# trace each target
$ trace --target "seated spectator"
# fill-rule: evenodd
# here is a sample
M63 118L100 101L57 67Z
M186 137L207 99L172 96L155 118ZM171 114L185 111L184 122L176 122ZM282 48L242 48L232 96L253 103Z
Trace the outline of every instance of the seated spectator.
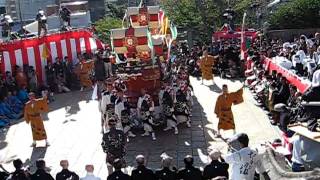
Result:
M16 95L16 91L10 92L9 90L8 95L5 102L6 102L13 111L13 112L18 114L22 112L24 105L19 99Z
M0 116L2 116L10 120L17 120L21 115L22 114L18 114L13 111L8 104L5 103L5 100L0 100Z
M145 166L145 157L143 155L139 155L136 157L137 167L132 171L131 176L131 180L143 180L141 179L155 180L155 176L152 170L146 167Z
M200 169L193 166L193 161L194 163L193 157L189 155L187 155L184 159L185 168L180 169L177 174L178 179L181 180L201 180L203 179L201 170Z
M130 176L128 174L124 174L121 170L122 166L123 168L122 160L120 159L115 159L113 163L113 164L115 171L111 174L108 176L107 180L130 180Z
M16 68L15 70L16 74L15 78L17 86L19 87L17 88L27 87L28 83L27 85L27 77L25 73L23 71L19 66L14 67Z
M280 126L279 126L281 131L284 131L282 132L287 133L288 131L288 126L290 122L290 112L286 106L285 104L279 103L281 104L276 104L274 108L275 111L279 112L279 120Z
M27 171L23 169L23 162L19 159L17 159L13 161L13 165L15 169L15 170L10 176L8 179L11 180L30 180L30 173Z
M86 165L85 169L87 173L85 177L79 179L82 180L102 180L98 177L97 177L93 174L94 170L94 166L92 165Z
M158 170L155 172L156 180L175 180L177 179L177 175L175 171L172 170L171 165L172 161L172 157L169 156L165 153L161 155L162 159L162 169Z
M6 71L5 84L8 88L11 92L16 87L15 80L12 75L10 71Z
M20 101L24 104L29 101L29 97L28 93L26 89L26 86L23 87L18 91L17 96Z
M305 166L304 168L302 157L301 159L302 153L301 140L299 135L295 135L291 138L291 142L293 146L292 155L291 162L292 160L292 171L295 172L300 172L305 171Z
M54 178L45 170L46 168L46 164L44 160L40 159L39 158L36 162L36 165L37 169L35 173L31 175L31 180L54 180Z
M62 171L57 174L56 176L56 180L79 180L79 176L74 172L68 170L69 164L70 163L66 160L61 160L60 163L61 168L62 166Z
M320 70L317 70L313 75L313 77L311 87L302 97L302 100L309 102L312 101L320 101Z
M206 180L210 180L218 177L228 179L229 177L228 170L229 166L224 160L221 156L221 152L218 150L214 148L209 152L209 156L211 160L211 162L209 165L205 166L203 173L203 178Z

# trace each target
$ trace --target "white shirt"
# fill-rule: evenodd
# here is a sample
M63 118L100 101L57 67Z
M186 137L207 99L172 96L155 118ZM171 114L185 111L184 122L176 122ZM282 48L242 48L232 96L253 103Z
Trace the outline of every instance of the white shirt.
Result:
M296 135L291 138L291 140L293 145L292 158L291 157L292 162L298 163L299 164L303 164L303 159L302 161L301 154L302 150L301 147L301 143L300 136L298 135Z
M100 178L95 176L91 173L86 173L88 174L84 177L79 179L82 180L102 180Z
M110 100L111 96L111 92L108 96L107 93L105 96L104 93L102 93L102 96L100 104L100 111L103 113L105 113L106 109L106 106L109 104L111 104L111 98Z
M121 121L121 113L125 108L124 104L125 100L126 99L122 98L121 102L118 103L119 100L120 102L120 99L117 99L115 102L115 113Z
M234 180L253 180L254 178L255 170L257 170L259 174L260 173L266 172L263 166L259 155L258 152L247 147L240 150L234 153L229 154L224 158L225 160L228 164L232 164L232 172L231 179Z
M137 106L138 109L142 109L141 108L142 103L145 98L146 95L139 97L138 101Z

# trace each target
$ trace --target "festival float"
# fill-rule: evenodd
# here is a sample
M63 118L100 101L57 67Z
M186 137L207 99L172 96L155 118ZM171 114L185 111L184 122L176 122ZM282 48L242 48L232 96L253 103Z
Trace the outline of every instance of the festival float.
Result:
M161 81L161 61L165 61L168 59L169 55L167 50L175 39L177 35L172 35L171 31L176 32L176 28L169 24L169 20L165 17L164 13L159 6L145 6L143 5L139 7L128 7L125 17L126 27L111 30L111 44L115 59L114 61L117 67L117 79L121 79L126 84L127 88L126 95L132 106L136 106L142 88L146 89L148 93L152 96L156 106L158 106L158 96L161 86L160 79Z

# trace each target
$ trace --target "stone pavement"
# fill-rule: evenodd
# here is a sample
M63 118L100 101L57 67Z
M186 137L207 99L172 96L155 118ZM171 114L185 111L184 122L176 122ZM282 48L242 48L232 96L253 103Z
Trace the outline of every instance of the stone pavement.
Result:
M60 170L59 163L60 159L68 159L70 163L70 169L76 172L81 176L85 174L84 167L86 163L93 163L95 167L95 173L104 179L107 175L107 169L105 163L105 155L101 149L100 116L98 109L98 105L96 101L91 101L91 92L72 92L72 93L57 95L56 101L50 104L50 110L45 121L45 125L51 146L47 148L43 147L44 143L40 144L38 148L31 148L30 145L32 141L30 125L23 122L18 123L5 130L1 130L0 141L0 162L9 170L13 170L12 163L12 159L19 158L33 169L35 160L39 158L45 159L52 175L54 175ZM183 159L185 155L190 154L194 156L196 165L200 166L204 166L207 161L206 150L208 146L214 145L224 151L226 150L225 143L219 139L214 139L212 130L217 128L217 120L214 114L214 105L222 84L227 83L231 92L242 86L239 82L234 82L215 78L217 86L200 85L200 81L195 78L191 78L191 82L194 88L194 106L192 114L192 127L188 129L184 123L179 126L179 135L174 135L173 131L164 133L161 129L157 130L157 141L152 141L150 137L142 137L138 136L130 141L127 147L127 153L128 173L135 164L134 159L137 154L144 154L147 159L147 165L153 168L160 168L160 153L166 152L173 157L177 167L183 167ZM266 141L270 141L279 136L277 132L269 123L266 115L261 109L253 104L254 101L248 90L245 90L244 96L245 102L239 105L233 107L234 114L237 132L246 132L250 136L250 145L258 145ZM143 132L137 131L137 135ZM208 81L207 84L213 83Z

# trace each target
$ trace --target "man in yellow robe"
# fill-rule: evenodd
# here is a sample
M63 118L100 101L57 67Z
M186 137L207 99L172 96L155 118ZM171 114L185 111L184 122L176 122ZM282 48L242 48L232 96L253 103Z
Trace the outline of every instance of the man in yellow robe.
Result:
M94 61L90 60L89 61L83 60L81 60L80 62L79 77L81 86L81 90L82 92L85 87L92 87L92 82L90 78L90 74L92 70L94 65Z
M243 91L243 87L239 90L235 92L231 93L228 92L228 86L224 84L222 88L223 89L223 93L219 96L216 102L215 111L215 113L219 119L217 135L218 137L222 135L220 135L220 131L221 129L226 130L231 130L231 128L235 134L235 125L232 110L231 108L232 104L236 105L243 102L243 96L242 98Z
M210 55L208 55L208 51L206 50L203 51L203 55L200 59L200 67L202 74L202 85L203 83L204 78L206 80L212 80L213 82L213 84L215 84L214 80L214 76L213 75L212 70L214 63L214 57Z
M32 147L36 147L36 141L45 140L46 142L46 146L50 146L47 140L47 136L46 132L41 115L41 113L48 112L49 110L46 97L38 99L35 98L35 94L31 92L30 94L29 92L29 98L30 100L26 103L24 111L24 118L27 123L31 125L33 140Z

